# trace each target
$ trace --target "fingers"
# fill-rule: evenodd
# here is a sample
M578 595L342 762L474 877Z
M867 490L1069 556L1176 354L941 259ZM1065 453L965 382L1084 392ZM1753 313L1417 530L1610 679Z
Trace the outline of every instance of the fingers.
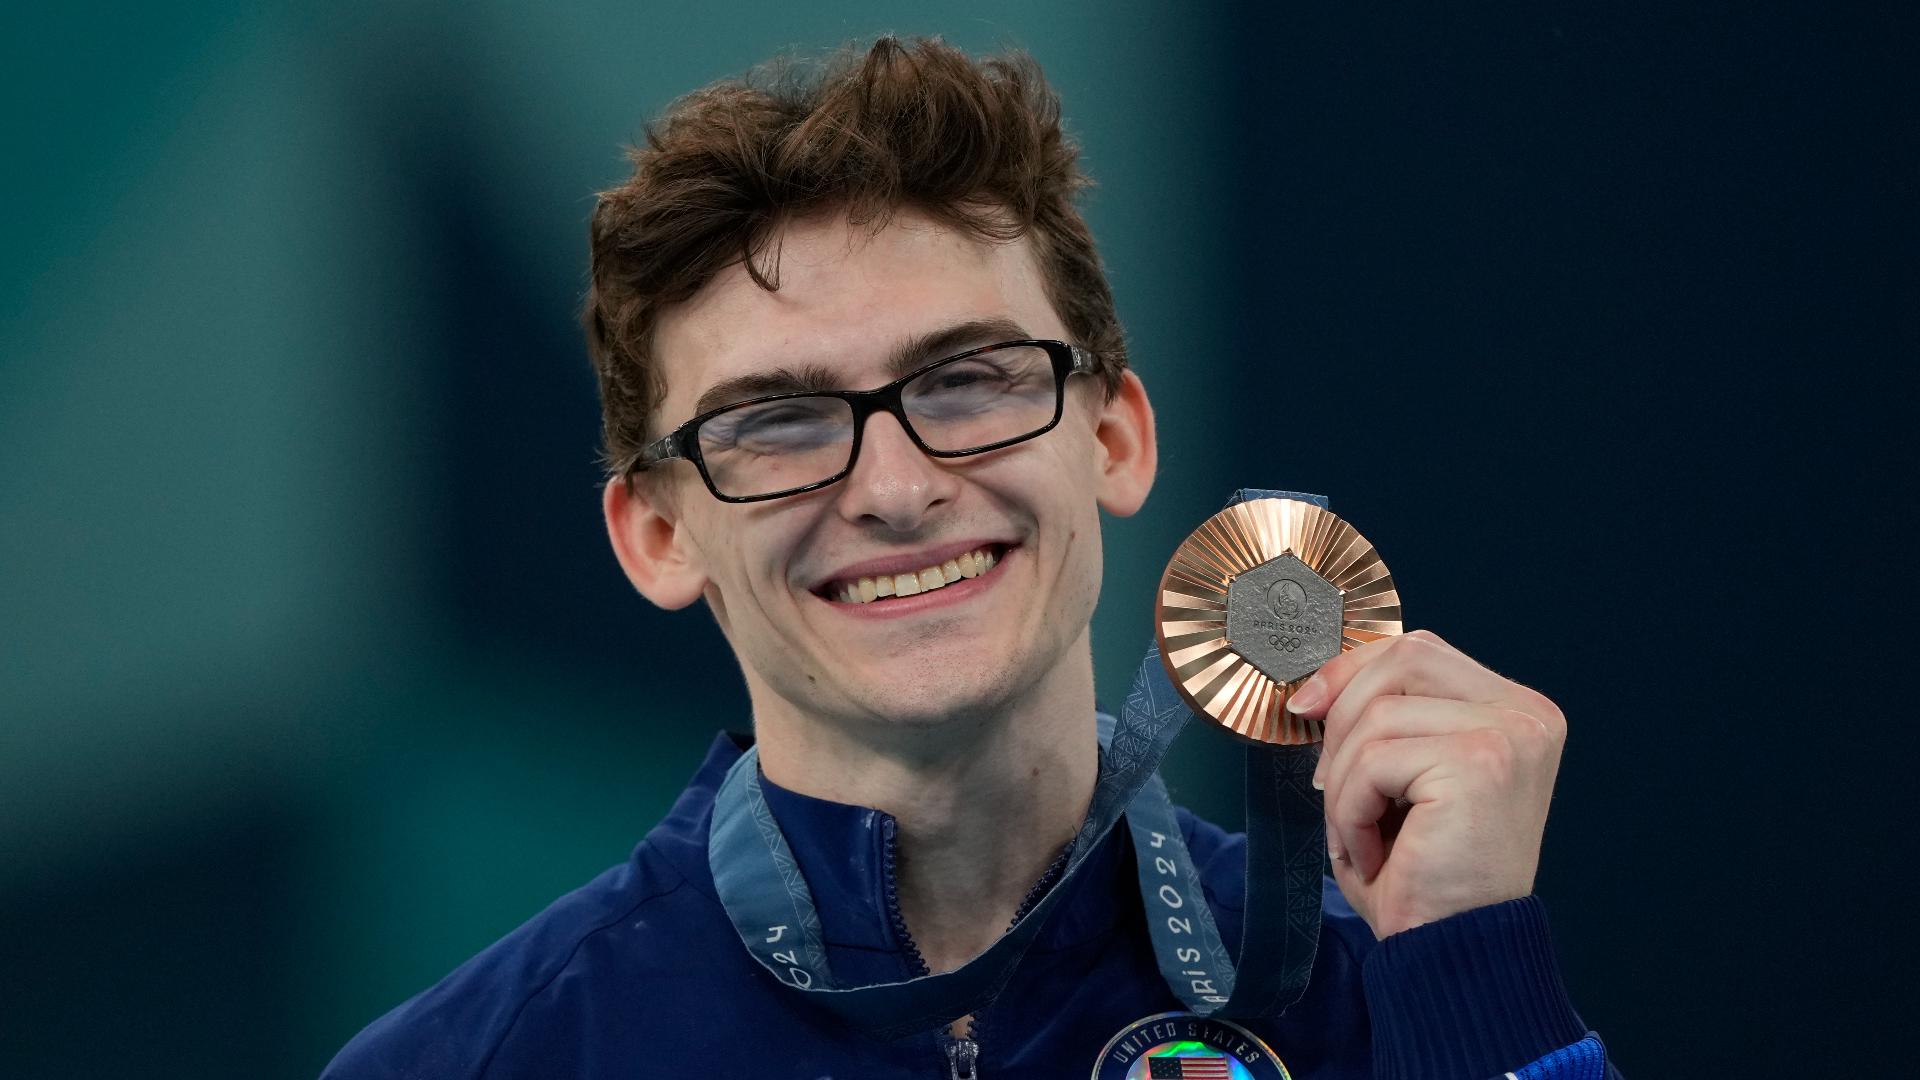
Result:
M1427 803L1430 811L1444 815L1429 822L1460 818L1459 812L1497 822L1515 815L1499 808L1529 807L1549 796L1559 750L1537 718L1504 707L1418 697L1385 696L1373 701L1335 755L1321 760L1330 855L1347 860L1364 881L1371 881L1384 863L1386 848L1379 825L1398 799L1410 806L1409 821ZM1536 815L1523 809L1517 818L1530 823Z
M1329 786L1332 779L1348 770L1356 753L1374 741L1452 734L1492 726L1517 726L1529 723L1526 717L1502 709L1442 698L1388 695L1374 698L1351 726L1337 748L1323 743L1315 776L1316 786Z
M1336 756L1355 723L1374 701L1385 695L1417 696L1496 706L1538 718L1550 735L1560 734L1563 721L1550 701L1530 689L1499 676L1453 648L1428 630L1417 630L1405 635L1372 642L1343 654L1323 665L1287 706L1298 715L1323 719L1322 768L1316 772L1316 781L1325 783L1325 765Z
M1363 882L1370 882L1385 863L1386 846L1379 824L1397 798L1407 800L1414 814L1430 796L1422 784L1449 760L1446 741L1457 736L1428 736L1371 742L1357 752L1346 771L1335 774L1327 790L1326 809L1330 856L1348 862Z

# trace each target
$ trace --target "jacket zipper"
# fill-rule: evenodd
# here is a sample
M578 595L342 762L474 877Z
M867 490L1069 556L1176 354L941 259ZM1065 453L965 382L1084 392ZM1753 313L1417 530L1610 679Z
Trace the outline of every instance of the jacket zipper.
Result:
M953 1039L947 1043L946 1050L949 1066L949 1080L978 1080L977 1066L979 1051L979 1046L971 1037ZM972 1034L972 1025L969 1025L969 1034Z
M896 822L887 816L884 829L885 900L892 929L906 951L910 977L926 977L930 972L907 927L898 900L896 876ZM943 1031L939 1035L947 1061L949 1080L979 1080L978 1063L985 1007L970 1019L966 1036L954 1037ZM1025 896L1009 925L1017 925L1048 892L1063 872L1071 854L1073 845L1070 841Z

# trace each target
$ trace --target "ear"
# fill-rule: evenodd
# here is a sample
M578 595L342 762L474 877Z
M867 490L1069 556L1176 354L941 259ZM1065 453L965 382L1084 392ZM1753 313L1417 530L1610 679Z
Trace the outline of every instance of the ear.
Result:
M1157 445L1152 408L1143 383L1132 370L1121 372L1121 382L1113 396L1104 403L1096 426L1095 437L1101 450L1097 500L1102 509L1116 516L1130 516L1139 510L1147 497L1157 470Z
M609 479L603 490L603 512L610 541L621 567L639 592L658 607L672 610L686 607L700 598L707 583L703 566L691 544L669 493L643 479L631 485L622 478Z

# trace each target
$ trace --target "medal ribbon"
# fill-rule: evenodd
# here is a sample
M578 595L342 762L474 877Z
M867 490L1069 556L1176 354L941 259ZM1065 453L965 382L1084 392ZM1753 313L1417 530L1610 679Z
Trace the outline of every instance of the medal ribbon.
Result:
M1298 999L1310 975L1320 924L1324 831L1323 811L1309 784L1318 747L1248 746L1246 759L1247 865L1241 942L1231 956L1219 934L1157 766L1192 715L1169 681L1155 646L1150 645L1118 718L1099 716L1101 757L1094 795L1060 879L1029 912L979 956L957 970L889 983L842 985L830 972L813 898L762 793L756 746L731 766L716 795L707 853L719 897L748 952L775 977L874 1038L890 1040L933 1029L983 1008L1003 989L1075 875L1124 814L1134 846L1141 894L1159 967L1171 992L1196 1015L1275 1016ZM1323 496L1244 488L1228 502L1279 497L1325 505Z

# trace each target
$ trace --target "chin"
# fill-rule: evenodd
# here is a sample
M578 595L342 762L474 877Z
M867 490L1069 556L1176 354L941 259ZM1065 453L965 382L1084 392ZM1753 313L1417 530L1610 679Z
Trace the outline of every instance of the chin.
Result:
M1012 671L1005 671L1000 678L985 677L957 687L951 680L940 680L934 684L901 687L883 697L870 699L863 703L867 712L887 727L896 730L915 730L931 732L958 726L979 725L1006 711L1013 697L1012 689L1017 682Z

